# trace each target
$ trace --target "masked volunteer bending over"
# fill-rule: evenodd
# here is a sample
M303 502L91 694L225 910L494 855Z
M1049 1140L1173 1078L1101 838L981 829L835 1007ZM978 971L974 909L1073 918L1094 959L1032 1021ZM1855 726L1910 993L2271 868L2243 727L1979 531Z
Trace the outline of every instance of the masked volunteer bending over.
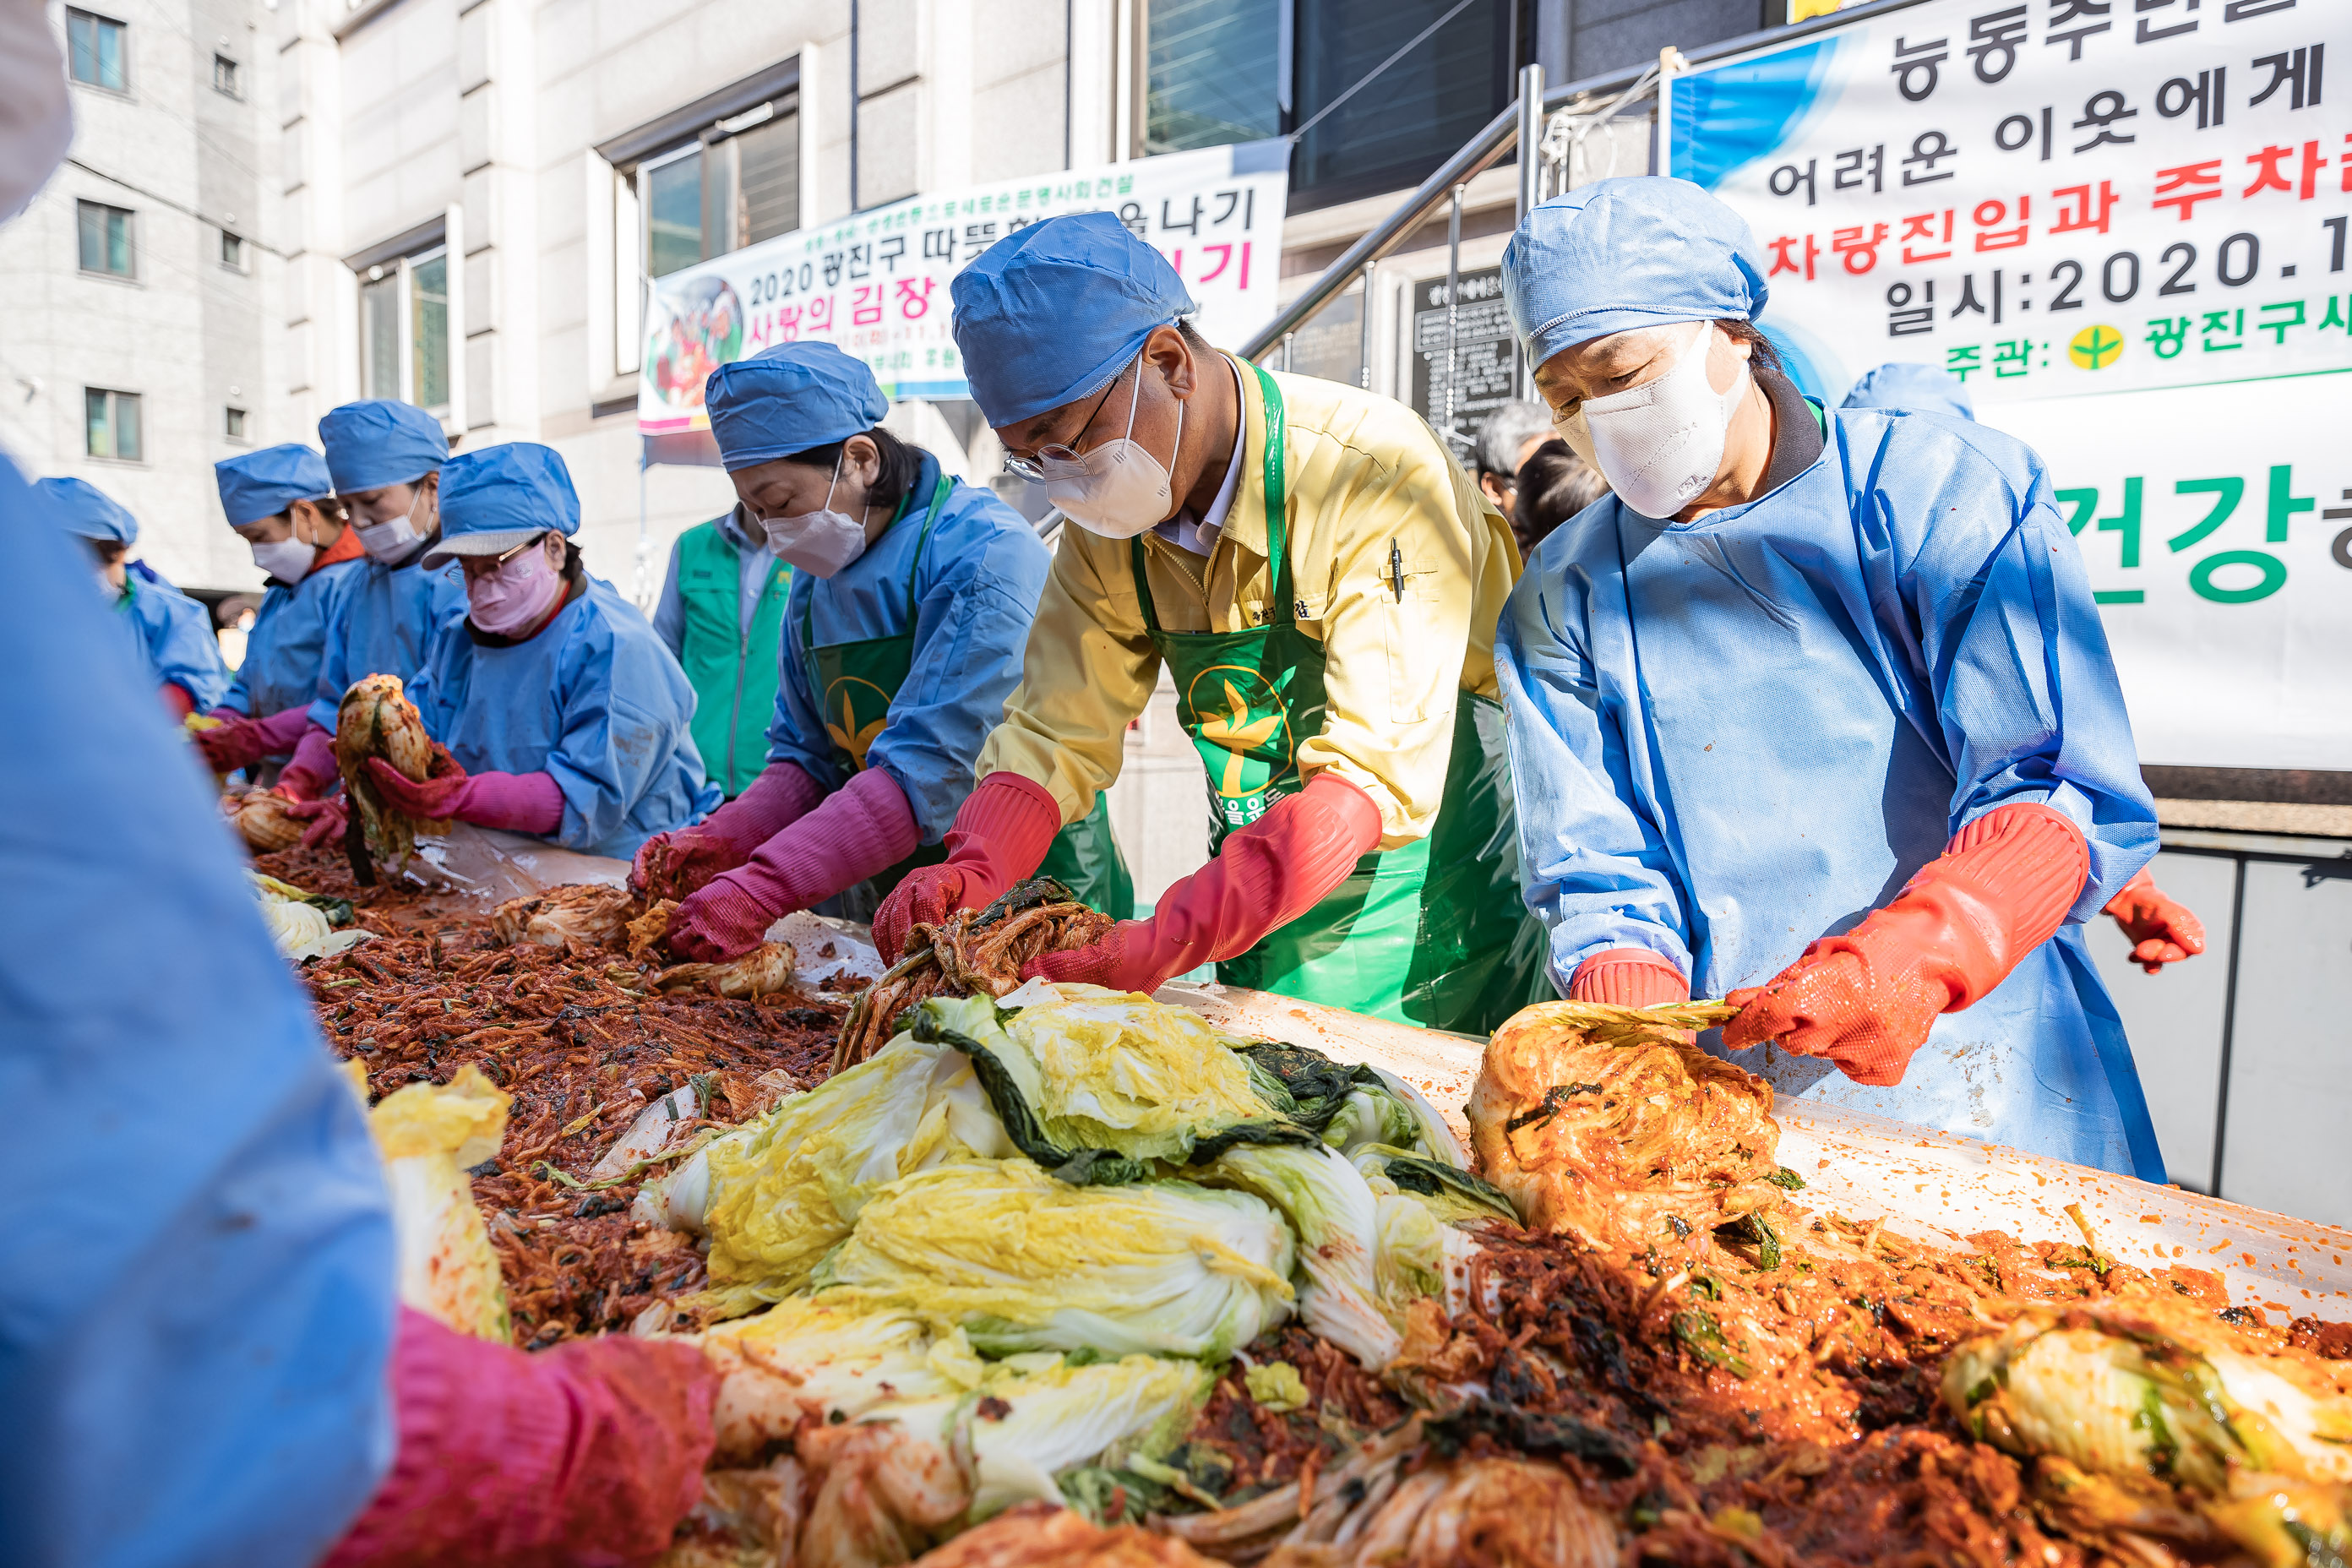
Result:
M984 903L1036 866L1055 829L1086 815L1120 771L1124 733L1167 665L1207 775L1215 858L1097 946L1040 959L1025 973L1142 991L1213 959L1225 981L1442 1026L1483 1029L1520 1006L1540 983L1540 942L1511 899L1510 823L1488 637L1517 563L1507 528L1423 422L1401 405L1324 380L1274 375L1221 354L1177 322L1195 308L1165 260L1107 214L1049 218L1000 242L955 279L955 331L977 401L1016 462L1040 476L1073 526L1064 528L1017 688L979 759L980 784L957 818L945 864L910 874L875 921L885 955L895 954L911 924Z
M227 773L273 756L289 756L308 729L324 647L326 603L338 578L359 570L363 552L355 531L347 527L324 461L315 450L299 444L285 444L218 462L215 475L225 513L232 528L247 542L268 584L227 696L210 716L224 721L219 728L198 731L194 739L215 772Z
M518 442L454 458L442 472L439 542L422 564L429 572L450 559L462 562L468 614L439 630L409 691L428 733L447 748L462 773L417 784L376 758L369 763L385 797L403 813L530 834L587 854L629 858L651 834L680 826L719 804L688 733L694 697L682 671L639 611L584 569L569 538L579 529L580 507L562 458L545 446Z
M325 803L339 785L331 743L339 702L352 683L370 674L390 674L410 684L421 670L436 631L463 615L466 604L462 575L445 560L428 566L424 558L439 537L438 478L449 450L437 419L408 403L373 398L340 406L320 419L320 431L327 468L366 559L359 569L338 575L323 599L321 654L306 730L274 791L295 803L293 814L314 818L304 843L315 846L341 831L341 808Z
M39 480L37 487L49 502L48 512L66 531L84 541L92 557L101 596L113 609L120 634L134 647L167 709L176 717L210 710L221 701L231 681L205 607L157 577L131 573L125 557L140 533L138 521L121 505L78 477Z
M1765 306L1764 262L1744 221L1694 184L1643 176L1602 181L1541 205L1525 218L1505 256L1506 296L1543 396L1614 490L1547 538L1512 596L1498 643L1531 907L1550 928L1553 972L1579 997L1634 1004L1727 992L1744 1010L1723 1028L1723 1044L1781 1090L2159 1181L2164 1173L2131 1055L2078 929L2154 852L2157 832L2104 634L2041 459L2012 438L1944 416L1824 409L1795 391L1751 322Z
M705 395L714 434L746 512L761 521L772 549L796 570L788 602L769 765L745 793L699 826L648 842L637 859L638 884L668 896L690 890L670 924L667 944L683 956L714 960L750 951L777 916L843 895L842 912L864 918L912 867L940 861L940 842L971 791L973 761L1013 685L1047 566L1046 552L1028 522L988 491L950 480L933 458L878 428L888 406L866 366L827 343L781 345L713 371ZM1097 908L1121 917L1132 911L1131 889L1101 802L1056 837L1045 866Z

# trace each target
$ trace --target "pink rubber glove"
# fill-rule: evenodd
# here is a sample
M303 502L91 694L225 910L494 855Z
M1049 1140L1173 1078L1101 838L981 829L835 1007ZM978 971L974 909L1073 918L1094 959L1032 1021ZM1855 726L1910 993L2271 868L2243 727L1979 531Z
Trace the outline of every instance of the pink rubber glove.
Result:
M333 754L331 732L313 724L303 731L293 745L291 760L281 772L275 791L292 801L311 802L322 800L340 790L340 773Z
M313 849L341 842L346 834L348 820L347 798L341 795L319 800L301 800L288 796L287 815L309 822L301 840L301 848ZM269 792L285 797L286 792L282 784Z
M226 722L216 729L195 731L194 738L208 766L215 773L230 773L247 766L266 756L290 752L310 727L306 710L293 707L261 720L250 719L228 710L215 710L212 716L224 718Z
M2161 891L2154 883L2149 869L2143 867L2103 909L2135 944L2130 957L2150 974L2159 973L2166 963L2182 962L2205 951L2205 932L2200 921L2190 910Z
M1725 1026L1724 1044L1735 1051L1772 1040L1795 1054L1827 1058L1855 1081L1880 1086L1897 1084L1938 1014L1963 1009L1996 987L2026 955L2055 933L2088 879L2088 850L2080 830L2061 813L2039 804L2003 805L1969 823L1951 841L1945 854L1918 869L1897 898L1844 935L1821 939L1766 986L1731 991L1727 1001L1744 1009Z
M1149 920L1120 921L1102 941L1084 948L1042 955L1022 967L1021 976L1150 994L1170 978L1205 963L1238 956L1271 931L1305 914L1345 879L1358 860L1380 842L1380 810L1359 786L1327 772L1318 773L1302 790L1279 801L1256 822L1228 836L1216 857L1200 870L1169 888Z
M906 858L919 844L919 829L903 792L887 773L870 768L855 774L845 787L763 844L747 863L715 877L675 910L665 941L671 952L685 959L716 963L739 956L759 945L768 926L784 913L805 909Z
M910 871L878 908L871 929L885 963L897 963L913 924L935 924L958 910L983 907L1017 881L1034 874L1063 824L1059 805L1046 787L1018 774L1000 771L982 779L962 806L943 842L949 855L944 863Z
M410 780L381 757L367 758L371 776L389 805L419 820L451 817L478 826L544 836L556 832L561 825L565 797L552 775L540 771L519 773L490 772L468 774L461 770L419 782Z
M1573 1000L1634 1007L1689 1000L1688 981L1668 959L1646 948L1609 949L1582 961L1571 980L1570 996Z
M741 794L698 824L653 836L640 847L633 864L630 887L647 899L683 898L703 888L716 874L742 866L760 847L806 815L825 798L824 787L795 763L773 762Z
M325 1561L330 1568L522 1568L526 1565L621 1565L658 1553L700 1496L702 1468L713 1447L711 1411L718 1379L691 1345L615 1336L572 1342L538 1355L465 1336L403 1307L390 1372L399 1427L397 1458L381 1488Z

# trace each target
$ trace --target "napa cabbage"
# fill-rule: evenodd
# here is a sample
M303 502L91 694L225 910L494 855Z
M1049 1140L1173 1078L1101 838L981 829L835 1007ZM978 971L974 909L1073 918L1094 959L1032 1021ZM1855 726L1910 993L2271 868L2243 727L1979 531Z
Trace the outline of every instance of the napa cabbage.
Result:
M1379 1372L1391 1363L1401 1349L1400 1319L1392 1322L1381 1301L1376 1260L1380 1246L1378 1205L1363 1175L1333 1148L1238 1147L1219 1156L1201 1172L1202 1181L1253 1192L1281 1210L1298 1237L1298 1268L1305 1281L1298 1299L1303 1324L1353 1354L1367 1370Z
M1053 1349L1221 1358L1287 1317L1295 1305L1293 1236L1279 1214L1249 1194L1168 1180L1081 1187L1058 1180L1029 1160L1016 1159L923 1170L884 1185L867 1196L846 1238L815 1268L809 1283L825 1299L866 1307L891 1306L920 1314L941 1332L961 1326L983 1354Z
M368 1113L371 1129L383 1157L394 1227L400 1300L461 1332L503 1343L512 1337L499 1262L465 1171L495 1156L504 1133L510 1100L469 1063L446 1086L414 1082L386 1096Z
M903 1037L806 1093L788 1097L758 1123L715 1142L687 1162L664 1188L659 1205L671 1223L709 1237L709 1273L715 1286L749 1288L758 1298L773 1300L800 1288L825 1253L847 1235L861 1208L877 1189L908 1173L948 1163L992 1158L1012 1152L966 1058L951 1049Z

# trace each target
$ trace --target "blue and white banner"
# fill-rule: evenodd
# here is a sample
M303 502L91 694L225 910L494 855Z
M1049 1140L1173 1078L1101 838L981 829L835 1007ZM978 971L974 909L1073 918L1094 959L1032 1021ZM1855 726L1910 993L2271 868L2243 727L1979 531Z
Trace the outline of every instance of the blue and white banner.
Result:
M2352 770L2352 455L2342 435L2352 378L2352 5L2338 0L1929 0L1674 78L1663 140L1667 171L1706 185L1747 216L1767 257L1770 299L1761 321L1808 390L1836 403L1860 374L1889 360L1927 363L1963 378L1985 422L2032 441L2046 457L2099 593L2146 761L2185 765Z

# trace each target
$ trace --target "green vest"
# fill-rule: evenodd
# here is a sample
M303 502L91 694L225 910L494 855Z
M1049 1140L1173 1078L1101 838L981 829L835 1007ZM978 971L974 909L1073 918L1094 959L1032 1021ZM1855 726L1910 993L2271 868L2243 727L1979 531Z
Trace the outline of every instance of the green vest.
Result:
M777 701L782 622L791 579L790 568L772 563L748 637L742 634L739 603L740 552L713 521L688 530L678 541L678 589L683 613L680 660L698 698L690 731L709 775L732 799L765 768L768 758L767 734Z

